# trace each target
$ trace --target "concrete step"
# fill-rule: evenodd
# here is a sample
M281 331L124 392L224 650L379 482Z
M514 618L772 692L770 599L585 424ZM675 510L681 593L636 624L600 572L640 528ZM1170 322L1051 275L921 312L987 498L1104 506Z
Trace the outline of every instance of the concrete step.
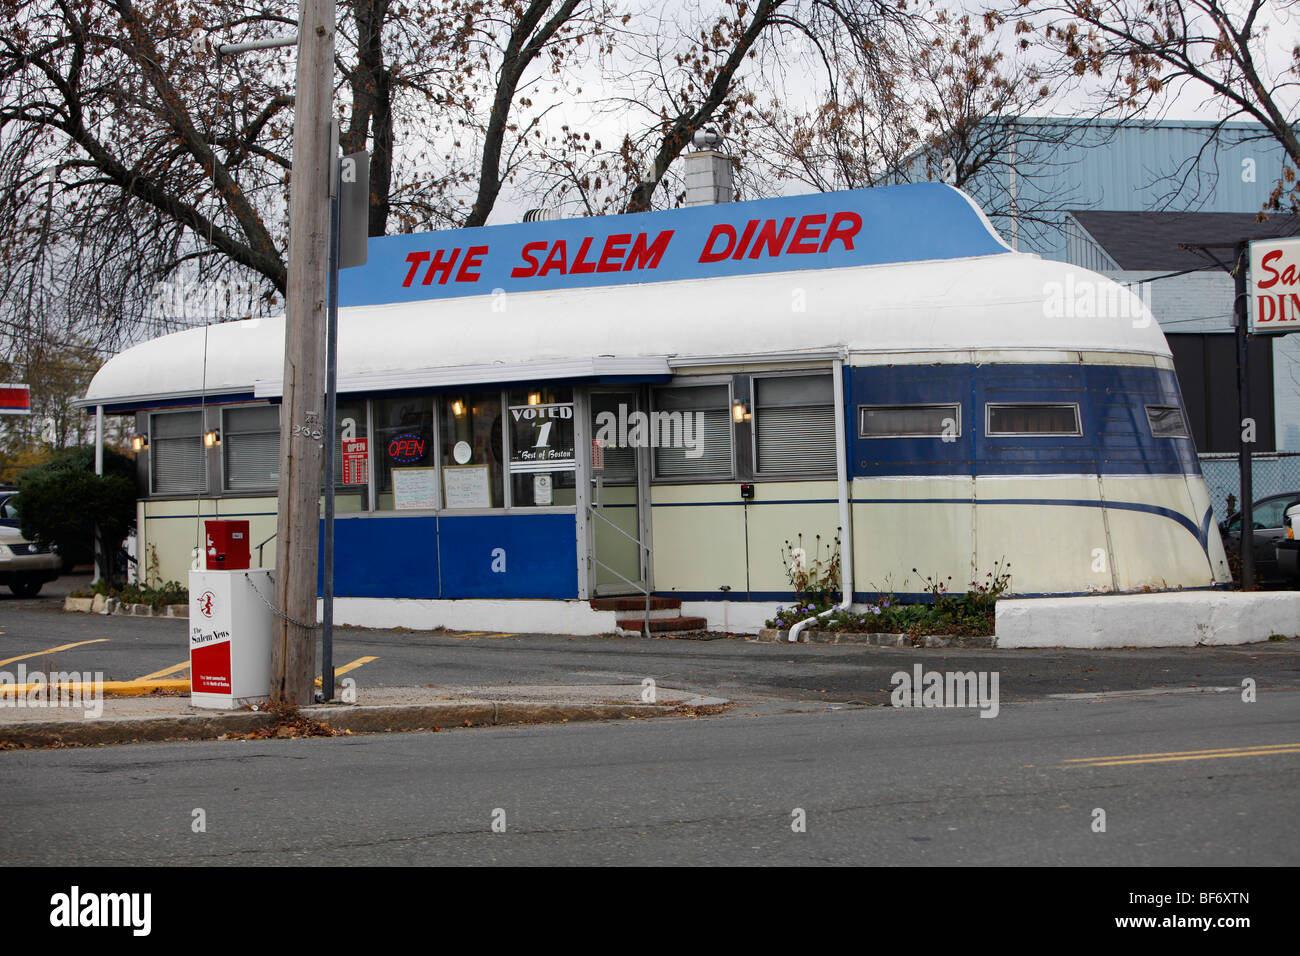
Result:
M707 630L707 620L702 617L674 617L672 618L651 618L648 623L650 633L659 633ZM621 618L617 621L617 625L621 630L636 632L641 632L643 622L641 618Z
M594 599L589 602L593 609L602 611L643 612L645 607L645 597L615 597ZM651 610L680 609L681 603L680 599L656 596L651 598L650 603Z

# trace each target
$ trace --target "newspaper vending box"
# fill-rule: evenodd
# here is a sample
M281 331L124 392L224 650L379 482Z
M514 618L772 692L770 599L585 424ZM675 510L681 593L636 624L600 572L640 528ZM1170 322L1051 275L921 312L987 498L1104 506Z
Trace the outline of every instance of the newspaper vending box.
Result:
M192 707L233 709L270 700L270 664L273 618L271 609L274 592L271 569L190 571L189 645Z

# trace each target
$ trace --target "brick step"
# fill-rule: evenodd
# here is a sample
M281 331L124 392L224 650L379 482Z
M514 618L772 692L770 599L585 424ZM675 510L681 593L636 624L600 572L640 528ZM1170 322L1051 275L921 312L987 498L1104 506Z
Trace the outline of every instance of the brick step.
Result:
M603 611L644 611L646 598L642 597L615 597L594 599L589 602L593 609ZM681 603L680 599L663 597L651 597L650 606L652 610L675 609L680 609Z
M676 617L657 619L653 618L648 621L649 630L654 633L692 631L703 630L707 629L707 620L702 617ZM641 618L618 619L617 625L620 629L639 633L642 629L643 622Z

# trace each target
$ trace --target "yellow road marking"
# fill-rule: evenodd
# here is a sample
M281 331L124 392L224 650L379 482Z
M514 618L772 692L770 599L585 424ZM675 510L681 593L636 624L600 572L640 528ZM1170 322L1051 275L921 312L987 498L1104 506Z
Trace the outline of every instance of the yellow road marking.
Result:
M503 638L501 637L515 636L515 632L501 632L497 633L485 634L481 635L484 639Z
M13 657L4 660L0 660L0 667L11 663L30 658L53 653L89 644L101 642L106 642L110 639L92 639L94 640L81 641L67 644L47 649Z
M129 681L105 681L98 685L88 682L63 682L59 684L40 683L19 685L9 684L0 684L0 698L20 695L26 697L34 690L39 690L45 699L51 699L62 691L65 696L75 694L82 696L99 694L132 696L146 694L159 690L180 691L185 692L191 689L190 680Z
M377 659L377 656L363 656L341 667L336 667L334 673L336 678L360 667L367 663ZM318 676L315 680L315 686L322 686L322 678Z
M1076 763L1093 762L1099 760L1116 760L1123 759L1207 755L1244 751L1264 751L1282 748L1300 747L1300 743L1287 743L1270 745L1242 745L1234 747L1215 748L1200 750L1165 752L1157 752L1141 754L1111 755L1082 758L1068 758L1065 763Z
M135 681L146 681L166 676L190 667L190 663L188 660L176 665L135 679Z
M1283 744L1221 749L1204 751L1172 752L1167 754L1127 755L1115 757L1085 758L1076 758L1065 762L1076 767L1094 767L1113 766L1146 763L1175 762L1250 756L1267 756L1283 754L1300 753L1300 744Z

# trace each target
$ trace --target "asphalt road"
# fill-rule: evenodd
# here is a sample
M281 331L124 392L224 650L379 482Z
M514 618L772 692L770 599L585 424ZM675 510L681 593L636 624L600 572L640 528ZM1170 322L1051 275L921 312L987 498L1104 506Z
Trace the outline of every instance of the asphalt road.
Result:
M191 743L0 753L0 864L258 865L263 864L868 864L1295 865L1300 859L1293 797L1300 782L1300 694L1277 691L1247 705L1236 694L1167 696L1098 702L1062 701L1004 705L994 720L970 710L859 708L799 713L465 730L346 738ZM1173 754L1247 746L1270 751ZM807 822L804 833L791 828L799 809ZM1098 765L1073 762L1089 758L1121 758ZM199 810L206 830L193 832Z
M1167 687L1208 686L1239 687L1247 677L1263 689L1300 688L1300 640L1240 646L1093 651L1085 650L909 649L850 646L760 644L739 639L707 641L543 635L465 636L450 633L342 628L336 632L335 667L374 657L347 674L357 681L358 701L364 703L366 688L429 685L444 687L507 684L638 684L648 676L661 685L736 699L771 699L836 703L888 704L892 674L917 664L938 671L998 671L1002 700L1035 700L1051 694L1107 692ZM105 680L131 680L187 661L185 620L63 613L57 588L52 595L24 601L0 598L0 663L24 655L27 669L102 672Z

